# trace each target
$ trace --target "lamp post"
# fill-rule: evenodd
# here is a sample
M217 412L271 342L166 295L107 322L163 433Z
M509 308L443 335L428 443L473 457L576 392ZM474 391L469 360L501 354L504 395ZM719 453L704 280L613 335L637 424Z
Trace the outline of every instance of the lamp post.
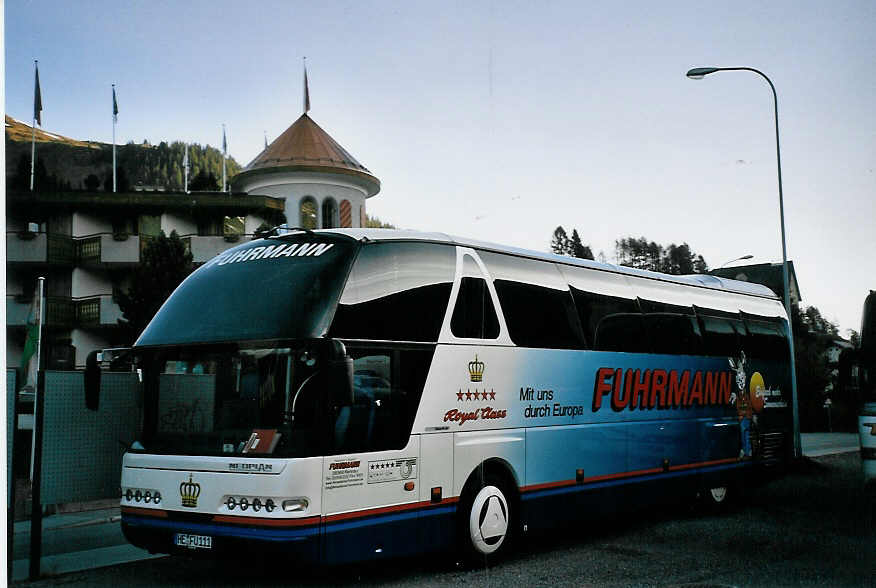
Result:
M718 269L720 269L727 265L727 264L742 260L746 260L751 259L755 256L749 254L733 259L732 259L722 264Z
M773 95L777 161L778 183L783 264L783 277L784 303L789 319L788 326L790 346L790 355L794 451L795 459L802 456L801 448L797 390L795 357L792 321L792 311L790 301L789 278L786 245L780 151L777 98L776 90L771 80L762 72L756 69L747 67L702 67L690 69L686 75L692 79L701 79L707 75L722 71L747 71L755 73L765 79L769 85Z

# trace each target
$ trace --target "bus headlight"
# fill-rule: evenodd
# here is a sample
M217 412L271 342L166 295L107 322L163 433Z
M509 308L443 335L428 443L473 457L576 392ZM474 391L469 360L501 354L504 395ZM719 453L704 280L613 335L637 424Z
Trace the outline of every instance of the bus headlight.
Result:
M282 505L284 512L302 512L306 510L309 505L309 501L303 497L302 497L292 499L283 501Z

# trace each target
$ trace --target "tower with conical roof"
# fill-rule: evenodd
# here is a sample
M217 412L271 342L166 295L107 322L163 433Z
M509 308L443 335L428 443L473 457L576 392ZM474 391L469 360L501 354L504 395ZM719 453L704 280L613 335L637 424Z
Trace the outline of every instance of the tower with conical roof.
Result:
M309 228L364 227L366 199L376 195L380 189L380 181L335 140L309 117L306 111L293 124L268 146L233 179L234 190L251 194L285 198L285 213L288 225Z

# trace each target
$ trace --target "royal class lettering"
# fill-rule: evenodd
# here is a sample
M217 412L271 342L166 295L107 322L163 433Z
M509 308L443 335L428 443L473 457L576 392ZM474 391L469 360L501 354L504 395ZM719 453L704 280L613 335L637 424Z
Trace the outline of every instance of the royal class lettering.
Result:
M295 243L291 244L281 243L276 245L260 246L239 251L226 252L217 257L215 263L221 265L246 262L264 259L275 259L281 257L318 257L333 247L334 243Z
M495 409L491 407L484 408L471 411L463 411L456 409L452 409L446 412L444 418L444 422L456 422L460 426L469 421L496 419L504 419L507 415L507 409Z
M618 368L602 367L597 372L595 381L592 408L593 413L599 411L604 402L610 405L613 411L634 410L665 409L702 406L717 406L730 404L732 376L731 372L651 369L631 369L623 370Z

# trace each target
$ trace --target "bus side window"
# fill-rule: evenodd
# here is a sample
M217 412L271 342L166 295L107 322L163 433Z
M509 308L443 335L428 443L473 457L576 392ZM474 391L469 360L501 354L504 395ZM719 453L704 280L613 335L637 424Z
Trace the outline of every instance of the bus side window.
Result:
M461 338L494 339L499 336L499 324L495 309L486 282L483 278L463 277L461 283L456 303L451 320L451 330L454 336Z
M789 348L787 340L782 334L779 326L766 321L752 320L746 317L745 322L748 333L745 340L744 349L753 357L768 360L788 361L789 355Z
M741 349L741 337L745 332L742 322L736 319L706 316L700 316L704 343L703 348L706 355L712 356L737 357Z
M599 349L595 343L597 329L604 317L610 315L632 313L639 313L639 308L636 300L632 299L589 292L569 286L586 340L593 343L594 349ZM607 336L603 333L603 338Z
M601 351L617 351L639 353L645 353L650 351L648 339L645 335L645 329L642 315L638 313L624 313L604 316L597 326L594 343L594 349Z
M517 346L530 347L570 349L579 349L585 346L574 304L568 292L534 285L504 280L495 280L494 283L509 331L512 340Z
M656 313L644 315L647 335L651 342L651 351L655 353L681 355L696 355L701 353L702 341L696 317L670 313Z
M328 335L335 338L429 342L437 341L451 292L455 266L454 250L450 246L424 243L377 243L363 246L347 281Z
M367 349L347 348L354 361L354 401L352 405L341 407L335 418L333 447L336 453L363 451L374 451L403 448L408 442L425 381L431 362L433 350L425 349L392 350L371 348Z

